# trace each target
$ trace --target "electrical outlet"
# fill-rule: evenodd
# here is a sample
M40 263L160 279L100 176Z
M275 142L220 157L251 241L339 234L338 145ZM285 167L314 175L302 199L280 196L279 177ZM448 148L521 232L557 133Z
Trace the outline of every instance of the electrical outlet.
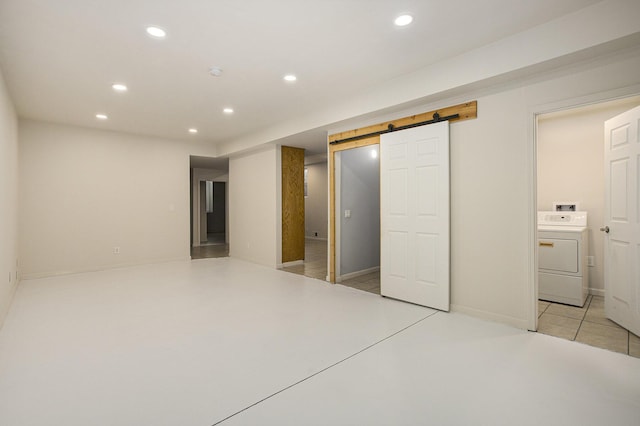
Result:
M587 265L591 267L595 266L595 261L594 256L587 256Z
M120 247L113 247L113 254L120 254Z

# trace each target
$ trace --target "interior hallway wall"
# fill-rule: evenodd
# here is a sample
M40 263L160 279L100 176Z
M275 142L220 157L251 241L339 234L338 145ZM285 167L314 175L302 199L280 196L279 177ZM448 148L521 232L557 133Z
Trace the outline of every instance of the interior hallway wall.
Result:
M189 215L190 211L189 155L214 156L210 148L182 141L176 141L25 120L20 120L20 201L21 205L20 254L25 278L103 269L121 266L189 258ZM119 247L120 253L114 255L114 247Z
M2 74L0 72L0 327L1 327L10 305L19 279L17 266L18 256L18 119L12 102L7 90Z
M307 168L308 194L305 198L305 236L311 238L328 239L328 168L327 161L319 163L311 164L304 166Z
M230 239L229 244L230 256L260 264L272 267L278 267L281 263L281 181L280 146L268 146L264 149L231 157L229 161L229 182L228 186L229 202L229 227Z
M537 129L538 191L538 210L551 210L553 202L571 201L580 202L580 209L588 212L589 244L589 255L594 256L595 266L589 268L589 286L593 294L604 295L604 234L598 230L604 223L604 122L613 117L638 105L640 101L636 98L623 102L607 103L555 113L540 116Z

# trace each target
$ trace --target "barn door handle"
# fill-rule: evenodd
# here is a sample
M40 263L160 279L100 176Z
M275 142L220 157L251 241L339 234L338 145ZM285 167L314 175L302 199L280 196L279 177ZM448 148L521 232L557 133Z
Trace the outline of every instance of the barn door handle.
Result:
M600 231L605 231L603 232L608 233L610 232L610 228L607 226L603 227L602 228L601 226Z

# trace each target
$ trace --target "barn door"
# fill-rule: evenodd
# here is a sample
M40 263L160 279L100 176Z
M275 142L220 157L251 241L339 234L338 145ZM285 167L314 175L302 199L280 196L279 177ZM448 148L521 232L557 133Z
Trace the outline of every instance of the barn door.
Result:
M381 295L445 311L449 310L450 293L449 170L449 123L445 121L433 124L381 135L380 149L381 185Z

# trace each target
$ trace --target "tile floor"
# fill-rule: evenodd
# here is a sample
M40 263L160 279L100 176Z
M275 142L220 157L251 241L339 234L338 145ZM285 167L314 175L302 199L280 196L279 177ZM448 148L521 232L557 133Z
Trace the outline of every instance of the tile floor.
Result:
M327 273L327 240L323 240L305 239L305 240L305 259L303 264L294 265L282 268L283 271L318 279L326 281Z
M284 271L306 276L312 278L326 280L327 274L327 242L322 240L305 239L305 259L304 264L290 266L283 268ZM345 280L340 283L341 285L376 294L380 294L380 273L378 271Z
M464 425L637 425L640 417L640 359L455 313L444 313L230 258L220 258L168 263L22 281L0 333L0 424L10 426L35 425L186 425L404 425L431 424Z
M640 338L605 317L604 310L604 297L589 295L583 308L539 300L538 305L539 319L538 332L549 335L583 343L593 346L629 355L640 358Z
M191 247L191 259L199 259L212 258L229 257L229 244L221 244L219 245L210 245L195 247Z
M349 287L361 290L380 295L380 273L381 272L377 271L344 280L339 284Z
M191 247L191 258L194 259L229 257L229 245L225 243L225 233L212 233L208 235L207 242L201 242L200 247Z

